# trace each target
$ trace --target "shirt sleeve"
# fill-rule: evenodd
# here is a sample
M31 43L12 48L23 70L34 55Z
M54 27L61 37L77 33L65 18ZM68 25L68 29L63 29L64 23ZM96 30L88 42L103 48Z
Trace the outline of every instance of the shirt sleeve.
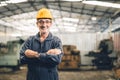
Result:
M33 63L38 60L35 59L33 58L27 58L24 53L26 53L24 52L28 49L30 49L31 43L30 45L31 39L33 37L31 37L25 41L22 46L20 52L20 63L23 64Z

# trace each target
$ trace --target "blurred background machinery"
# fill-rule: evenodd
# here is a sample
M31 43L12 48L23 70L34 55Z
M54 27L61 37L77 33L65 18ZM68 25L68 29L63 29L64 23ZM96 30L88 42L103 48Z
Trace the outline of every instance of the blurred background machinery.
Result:
M19 69L20 64L19 63L19 51L21 46L24 41L22 40L18 40L14 41L9 41L6 43L0 43L0 67L5 67L12 68L12 70L16 70Z
M101 40L99 45L98 50L92 51L91 51L86 55L84 56L94 57L93 61L92 59L93 66L96 66L98 70L99 69L112 69L113 67L113 61L117 58L109 55L112 54L112 53L114 49L112 38L109 39L105 39Z

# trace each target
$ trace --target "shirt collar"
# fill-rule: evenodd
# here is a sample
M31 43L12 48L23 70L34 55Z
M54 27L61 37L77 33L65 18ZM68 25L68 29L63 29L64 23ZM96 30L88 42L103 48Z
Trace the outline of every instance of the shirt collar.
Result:
M53 36L51 32L50 31L46 39L44 40L49 40L53 39ZM40 36L39 32L35 35L35 39L40 40Z

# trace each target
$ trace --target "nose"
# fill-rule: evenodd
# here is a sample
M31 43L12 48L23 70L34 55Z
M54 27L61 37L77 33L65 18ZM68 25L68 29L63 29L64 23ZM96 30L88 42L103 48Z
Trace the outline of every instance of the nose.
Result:
M41 21L40 24L44 26L47 24L45 21Z
M48 25L44 22L43 21L42 26L45 26Z

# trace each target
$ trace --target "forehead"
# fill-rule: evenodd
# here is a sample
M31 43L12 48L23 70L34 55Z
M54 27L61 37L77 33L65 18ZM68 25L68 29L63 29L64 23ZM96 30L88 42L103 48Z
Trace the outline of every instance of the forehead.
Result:
M44 20L42 21L50 20L52 19L38 19L38 21Z

